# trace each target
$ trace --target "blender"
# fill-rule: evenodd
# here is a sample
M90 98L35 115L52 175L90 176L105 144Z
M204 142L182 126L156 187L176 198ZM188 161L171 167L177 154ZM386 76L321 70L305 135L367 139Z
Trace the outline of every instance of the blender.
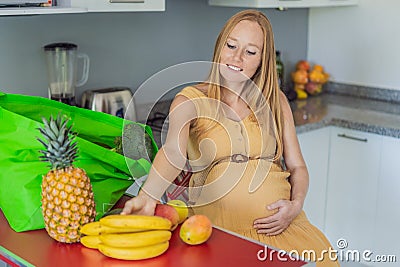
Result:
M87 54L77 52L77 45L72 43L53 43L44 46L44 50L46 58L48 78L49 80L49 98L61 102L71 105L76 105L75 92L75 88L83 85L88 81L89 65L89 58ZM77 81L77 68L79 59L83 60L81 79Z

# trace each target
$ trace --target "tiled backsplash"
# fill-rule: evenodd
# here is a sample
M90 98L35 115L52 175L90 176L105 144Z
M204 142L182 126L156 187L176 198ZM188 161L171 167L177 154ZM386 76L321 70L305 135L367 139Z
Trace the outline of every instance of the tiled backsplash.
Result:
M152 129L154 138L158 146L161 147L162 143L162 139L165 138L166 133L168 125L164 125L165 121L165 117L168 115L170 106L173 99L168 100L161 100L156 103L157 104L139 105L136 108L137 115L138 117L138 121L148 124Z
M153 118L157 112L161 113L168 114L170 105L171 105L172 99L170 100L165 100L159 101L156 103L146 103L136 104L136 110L137 120L140 122L145 122L149 119Z

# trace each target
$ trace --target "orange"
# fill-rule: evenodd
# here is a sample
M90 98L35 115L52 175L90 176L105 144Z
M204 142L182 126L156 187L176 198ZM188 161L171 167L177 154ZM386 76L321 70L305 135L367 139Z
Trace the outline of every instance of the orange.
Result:
M294 83L302 84L306 84L308 81L308 74L306 70L298 70L292 73L292 79Z
M316 64L315 66L314 64L313 70L321 72L325 71L324 70L323 66Z

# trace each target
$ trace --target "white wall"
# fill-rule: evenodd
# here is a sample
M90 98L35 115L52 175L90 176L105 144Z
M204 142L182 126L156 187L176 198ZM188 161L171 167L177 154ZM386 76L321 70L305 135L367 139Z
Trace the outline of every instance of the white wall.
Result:
M341 8L319 8L311 9L309 13L308 58L311 62L317 62L326 67L326 71L332 75L331 81L374 87L400 90L400 6L400 0L359 0L358 6Z
M211 60L216 37L226 20L241 8L212 7L207 4L207 0L166 0L166 12L101 13L0 17L0 91L41 96L47 96L47 79L46 68L42 46L51 42L68 41L78 44L78 50L87 53L91 60L91 64L88 83L77 90L77 97L85 90L113 86L128 86L134 91L147 79L159 71L176 64L196 60ZM283 12L272 9L263 10L270 19L274 29L276 45L282 52L282 57L288 68L288 73L296 61L306 57L308 9L293 9ZM143 102L149 102L166 92L158 92L156 97L149 92Z

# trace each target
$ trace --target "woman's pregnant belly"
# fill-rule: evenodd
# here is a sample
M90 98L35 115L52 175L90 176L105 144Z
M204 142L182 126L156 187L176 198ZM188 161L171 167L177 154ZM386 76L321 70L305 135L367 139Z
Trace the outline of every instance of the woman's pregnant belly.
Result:
M291 186L287 180L289 173L284 171L277 165L261 160L252 160L247 163L237 163L227 162L216 165L210 172L206 181L206 186L207 190L203 190L199 198L204 205L194 207L194 212L198 214L204 214L208 216L214 224L229 230L236 231L247 230L251 228L255 219L265 217L274 214L277 210L268 210L267 206L276 201L282 199L290 199ZM252 181L257 181L260 185L255 191L249 192L249 186Z

